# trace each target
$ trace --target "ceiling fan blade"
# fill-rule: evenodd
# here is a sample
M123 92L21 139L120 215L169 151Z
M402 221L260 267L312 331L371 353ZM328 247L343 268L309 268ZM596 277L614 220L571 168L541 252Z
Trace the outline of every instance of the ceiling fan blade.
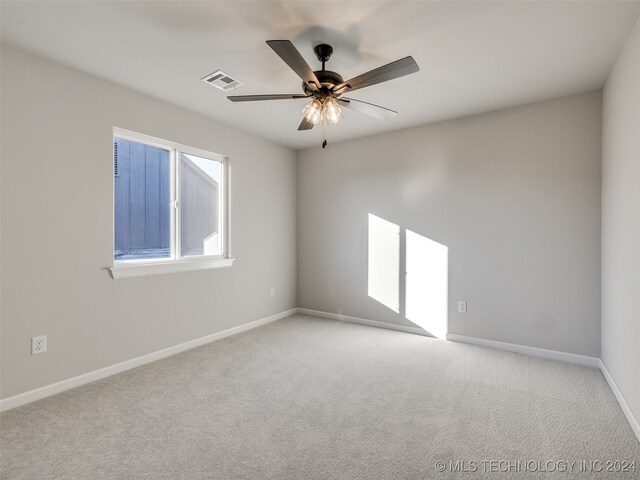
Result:
M271 40L266 42L274 51L306 84L315 89L320 88L320 83L311 68L296 48L289 40Z
M270 94L268 95L253 95L231 96L226 97L231 101L234 102L257 101L272 100L297 99L304 99L309 97L303 94Z
M306 119L306 117L304 117L298 128L298 131L307 130L309 130L313 128L314 126L314 124Z
M391 80L397 78L417 72L419 68L412 56L406 57L357 76L336 86L333 91L336 93L348 92L373 85Z
M378 119L383 120L391 118L397 114L398 112L377 105L362 101L349 98L342 97L337 99L338 103L342 106L366 115Z

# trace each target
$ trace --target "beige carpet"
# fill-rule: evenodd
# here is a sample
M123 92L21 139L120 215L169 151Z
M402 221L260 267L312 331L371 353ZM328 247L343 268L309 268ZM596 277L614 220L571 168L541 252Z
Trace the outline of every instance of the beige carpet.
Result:
M1 478L6 479L362 479L498 478L502 479L591 478L640 479L640 446L599 370L386 330L297 315L4 413L0 417ZM607 462L637 461L636 472L607 473ZM457 468L471 472L451 472ZM594 472L583 472L591 465Z

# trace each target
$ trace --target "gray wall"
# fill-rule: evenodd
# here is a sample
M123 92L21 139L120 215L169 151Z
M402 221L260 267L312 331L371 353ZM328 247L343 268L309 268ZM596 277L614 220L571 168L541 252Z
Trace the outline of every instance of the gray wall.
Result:
M1 61L1 175L2 241L1 372L1 394L3 398L296 307L295 152L138 93L3 46ZM111 279L107 270L113 255L113 189L112 128L116 126L230 156L232 164L231 211L232 252L238 261L230 268L117 280ZM30 337L43 334L48 335L48 353L30 356ZM276 287L276 298L269 299L269 287Z
M603 108L603 164L602 213L602 359L636 418L640 421L640 190L640 23L637 22L605 86Z
M298 305L302 307L404 325L414 325L405 319L404 312L396 313L367 295L367 217L370 213L449 247L449 332L453 333L598 357L600 352L600 195L601 95L600 91L337 144L330 144L326 150L315 148L299 152L298 179ZM457 314L457 300L468 301L468 314Z
M9 396L241 324L296 306L296 162L292 151L141 94L3 46L1 89L2 225L1 398ZM599 356L600 262L600 176L601 94L591 93L337 144L298 152L298 306L407 325L402 297L398 314L367 296L367 217L369 212L398 225L404 238L406 228L449 247L449 332L588 355ZM237 260L232 268L112 281L106 270L112 260L112 129L113 125L231 156L232 166L232 252ZM602 198L617 202L605 217L619 222L605 230L603 254L607 255L607 231L618 242L627 237L616 233L634 202L615 195L637 166L628 160ZM626 76L614 75L608 86L609 129L637 110L621 111L634 93ZM633 361L630 353L618 356L604 343L608 366L637 402L638 386L625 366ZM629 311L615 316L621 328L603 329L603 336L630 345L632 334L630 296L616 308ZM605 152L611 150L609 169L613 173L619 145L638 155L630 139L608 141L605 128ZM610 281L620 295L628 294L638 266ZM48 354L30 356L30 336L48 334ZM456 312L456 300L468 300L469 312L464 316ZM625 253L610 264L623 271ZM271 286L276 287L276 299L267 298Z

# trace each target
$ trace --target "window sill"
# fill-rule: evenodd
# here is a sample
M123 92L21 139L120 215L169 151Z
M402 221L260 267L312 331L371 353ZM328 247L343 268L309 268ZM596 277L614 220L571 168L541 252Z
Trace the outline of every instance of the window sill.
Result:
M201 258L200 259L184 260L150 263L121 263L109 268L113 279L117 279L152 275L192 271L233 266L234 258L209 258L205 259Z

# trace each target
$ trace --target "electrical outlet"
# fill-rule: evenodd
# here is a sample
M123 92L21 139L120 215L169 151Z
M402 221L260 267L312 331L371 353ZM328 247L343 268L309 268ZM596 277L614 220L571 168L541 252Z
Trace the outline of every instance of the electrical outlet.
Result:
M273 288L270 288L270 293L269 291L270 298L274 298L275 296L275 288L271 287Z
M458 301L458 313L461 313L466 314L467 312L467 302L465 301Z
M46 334L42 336L32 337L31 342L31 354L33 355L46 352L47 344L47 339Z

